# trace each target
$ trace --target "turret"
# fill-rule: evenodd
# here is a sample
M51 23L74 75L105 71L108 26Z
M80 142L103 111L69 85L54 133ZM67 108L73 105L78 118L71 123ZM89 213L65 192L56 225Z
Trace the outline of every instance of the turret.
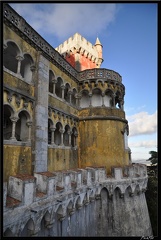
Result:
M99 69L103 61L102 55L102 51L103 47L98 37L97 37L95 45L94 45L98 53L98 57L99 61L98 62L98 66L97 66Z

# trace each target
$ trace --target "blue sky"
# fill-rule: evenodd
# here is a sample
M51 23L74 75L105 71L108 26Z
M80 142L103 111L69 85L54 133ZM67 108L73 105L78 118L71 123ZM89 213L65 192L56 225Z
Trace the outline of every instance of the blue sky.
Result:
M113 70L119 73L122 77L122 82L125 86L125 103L124 108L129 125L130 134L128 140L129 146L132 152L132 162L143 162L150 157L149 150L157 151L157 38L157 3L118 3L114 4L105 3L99 4L89 3L91 4L84 3L80 4L62 3L57 4L55 3L43 4L20 3L16 4L10 4L37 32L55 48L77 32L94 45L97 35L103 46L103 57L104 61L101 67Z

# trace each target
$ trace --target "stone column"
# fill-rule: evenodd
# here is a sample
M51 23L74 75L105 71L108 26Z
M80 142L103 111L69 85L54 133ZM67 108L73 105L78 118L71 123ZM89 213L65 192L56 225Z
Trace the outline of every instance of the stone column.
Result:
M65 86L63 85L61 86L62 92L62 99L64 99L64 92Z
M77 147L77 140L78 134L76 133L73 135L75 136L74 141L74 147Z
M47 171L47 161L48 141L48 96L49 76L49 62L45 57L41 55L41 52L39 52L38 67L37 75L35 79L36 83L35 96L36 94L35 109L35 123L34 121L35 129L35 140L32 145L33 150L32 151L34 163L33 161L34 168L33 171L36 172L43 172Z
M105 93L102 93L102 107L105 107L104 102Z
M71 105L71 102L72 90L70 90L68 91L69 95L69 102Z
M76 96L76 106L79 107L80 107L80 100L82 96L81 94L76 94L75 98Z
M64 130L62 129L59 130L61 134L61 144L59 145L63 146L64 145L63 140L63 136Z
M31 83L34 84L34 75L36 68L33 64L30 68L31 72L32 72L32 76Z
M55 88L57 81L58 80L54 79L52 80L53 86L53 93L55 96Z
M71 137L72 131L68 130L70 131L67 132L69 136L69 146L71 146Z
M114 92L112 96L113 100L113 107L115 107L115 100L116 94Z
M92 107L92 93L88 93L90 94L88 95L90 99L90 102L89 107Z
M17 140L15 136L15 134L16 122L17 122L19 118L14 117L10 117L10 118L12 122L12 135L10 139L11 140Z
M32 122L28 122L26 123L28 127L28 141L31 141L31 130Z
M17 73L18 75L22 75L20 73L21 66L21 62L24 58L20 55L18 56L16 56L17 61L18 60Z
M52 127L50 128L51 132L51 145L55 145L54 138L54 133L56 128L54 127Z
M122 100L120 100L120 105L122 110L124 110L124 101Z

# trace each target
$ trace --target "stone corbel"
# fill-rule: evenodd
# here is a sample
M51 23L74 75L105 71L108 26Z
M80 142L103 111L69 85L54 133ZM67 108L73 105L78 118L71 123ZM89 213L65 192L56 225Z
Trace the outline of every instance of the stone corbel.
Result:
M18 107L20 106L20 102L21 98L19 94L17 97L16 95L16 103Z
M12 100L12 93L9 92L7 98L8 102L10 103Z
M28 102L24 102L23 107L26 109L28 106Z
M119 196L120 198L124 198L124 193L120 193Z

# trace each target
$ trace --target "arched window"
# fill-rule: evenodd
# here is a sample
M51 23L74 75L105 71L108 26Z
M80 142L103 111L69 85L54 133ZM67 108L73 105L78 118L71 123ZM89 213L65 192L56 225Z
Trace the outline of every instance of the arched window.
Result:
M70 128L68 124L67 126L66 124L65 129L63 136L63 142L65 146L69 146L69 134Z
M20 56L20 51L16 44L13 42L9 42L7 43L7 47L4 51L4 66L9 70L15 73L17 73L18 64L18 60L16 58L19 54Z
M86 90L84 90L81 92L82 96L80 100L80 107L83 108L89 107L90 103L89 92Z
M55 144L59 146L61 143L61 132L60 132L62 129L62 125L59 121L56 125L55 133L54 136L54 140Z
M29 129L27 125L27 121L30 117L28 113L29 112L23 111L21 111L18 116L19 116L19 118L16 124L16 129L15 133L17 141L28 141L29 133Z
M68 102L70 102L70 96L69 92L70 86L67 82L65 85L64 94L64 99Z
M55 87L55 91L56 95L60 98L62 98L62 88L61 87L63 83L62 79L59 77L58 76L57 82Z
M32 57L28 54L24 54L24 58L21 63L21 68L20 72L22 77L27 81L25 82L31 83L32 79L32 73L31 68L33 65L33 61Z
M91 103L93 107L100 106L102 106L102 101L101 90L97 88L95 89L93 89L92 94L92 103Z
M4 111L3 126L3 136L4 140L9 140L12 135L12 123L10 118L11 116L12 110L10 106L6 105L4 105Z

